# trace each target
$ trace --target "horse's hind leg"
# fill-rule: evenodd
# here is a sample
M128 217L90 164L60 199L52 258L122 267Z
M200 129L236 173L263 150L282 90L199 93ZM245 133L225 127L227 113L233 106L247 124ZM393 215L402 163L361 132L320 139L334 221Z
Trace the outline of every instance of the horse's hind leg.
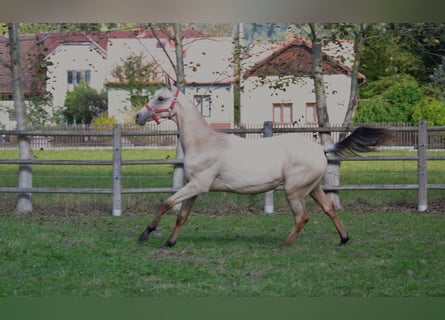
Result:
M330 217L334 224L339 235L341 240L340 244L342 245L348 243L349 237L335 209L332 201L325 193L319 184L310 194L313 199L320 204L324 212Z
M176 242L178 236L182 227L185 223L191 211L191 209L197 197L196 196L191 198L184 201L183 202L181 206L180 212L178 214L175 227L171 235L165 244L165 246L170 247L174 246Z
M309 218L303 199L299 198L292 198L288 196L288 203L293 215L295 220L295 224L293 228L289 234L287 238L281 245L281 247L285 247L291 244L291 243L295 238L299 232L303 229L304 225L308 222Z
M163 204L161 208L158 212L154 219L151 222L144 230L139 237L138 240L139 243L143 243L147 241L149 237L150 233L154 231L159 223L162 217L170 208L170 207Z

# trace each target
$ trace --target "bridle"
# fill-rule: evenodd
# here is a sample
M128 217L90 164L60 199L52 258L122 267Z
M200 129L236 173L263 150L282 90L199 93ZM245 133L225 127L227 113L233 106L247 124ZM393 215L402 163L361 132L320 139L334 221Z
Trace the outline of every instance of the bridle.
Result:
M177 99L178 96L180 91L179 88L178 88L173 99L173 100L170 105L169 108L159 109L153 109L148 103L145 105L146 109L150 112L152 118L159 126L160 122L160 121L157 115L155 114L159 113L168 112L169 114L168 119L171 119L172 115L172 112L176 103Z

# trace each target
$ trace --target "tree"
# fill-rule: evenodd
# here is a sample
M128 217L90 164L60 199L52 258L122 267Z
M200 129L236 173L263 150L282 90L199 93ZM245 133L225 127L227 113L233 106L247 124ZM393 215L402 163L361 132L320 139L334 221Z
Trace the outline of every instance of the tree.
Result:
M175 45L175 57L176 63L173 62L173 60L163 46L161 46L164 52L172 65L173 69L175 70L176 80L176 85L183 93L185 89L185 76L183 54L183 37L180 25L179 23L174 23L172 27L170 24L162 24L158 27L172 40ZM173 179L173 187L178 188L183 186L184 176L184 171L183 166L176 165L174 170ZM183 158L184 152L179 138L178 140L176 150L176 158L178 159ZM159 36L151 23L149 27L153 33L158 42L160 42ZM181 206L175 206L174 209L179 210Z
M318 117L318 123L319 127L327 127L330 125L328 112L327 111L327 105L325 88L323 76L322 57L322 48L323 26L322 24L314 23L310 23L312 46L312 76L313 76ZM325 178L325 183L328 185L339 185L340 179L339 161L329 162ZM320 135L321 141L324 146L328 146L333 144L330 132L322 132ZM329 192L328 195L332 200L336 208L341 208L340 200L337 192Z
M445 57L442 57L442 63L437 66L433 71L433 72L429 77L431 81L431 82L427 88L428 92L433 96L444 101L445 101Z
M151 81L155 78L158 65L153 62L144 63L144 54L134 54L129 56L125 59L121 59L122 64L117 66L113 68L112 72L112 76L119 80L122 83L131 88L141 89L139 87L145 87Z
M414 76L419 74L422 69L422 60L413 52L408 44L401 35L402 31L394 24L371 24L367 31L365 47L362 56L362 72L367 76L367 80L372 82L384 76L389 76L402 73L409 74Z
M399 24L391 24L395 32L397 32L400 36L400 42L404 44L404 48L413 54L419 62L419 65L416 73L409 73L414 76L420 84L428 83L430 80L429 76L438 65L441 64L445 47L445 24L441 23L401 23Z
M361 90L361 100L358 106L358 109L354 116L353 121L357 123L400 122L411 122L414 106L422 99L423 95L422 91L415 78L411 76L402 74L388 77L383 77L376 81L374 81Z
M353 25L354 43L354 58L351 70L351 77L350 96L348 102L348 104L343 123L343 126L349 126L351 125L358 97L358 77L360 69L361 63L361 59L365 45L366 37L367 24L359 24ZM341 134L340 139L344 138L346 134Z
M13 93L14 105L16 116L17 125L16 126L17 130L25 130L27 127L27 119L25 107L25 102L22 75L21 64L20 45L18 33L18 27L17 23L8 23L9 42L12 80L13 84ZM20 165L18 183L19 188L32 188L32 165ZM26 135L18 135L19 149L19 158L22 160L29 160L33 158L30 140ZM32 193L19 193L16 208L18 212L32 212Z
M158 64L154 62L145 62L144 55L142 54L134 54L129 56L125 59L121 59L121 64L113 68L112 72L112 76L116 78L119 82L119 86L125 87L128 91L129 89L132 109L138 109L148 102L147 89L150 93L159 88L159 85L154 85L153 82L157 75L158 69Z
M105 90L98 92L92 88L85 82L81 82L78 86L75 87L73 91L67 93L64 109L62 113L68 123L76 123L91 124L93 117L97 116L106 110L107 110L107 95Z

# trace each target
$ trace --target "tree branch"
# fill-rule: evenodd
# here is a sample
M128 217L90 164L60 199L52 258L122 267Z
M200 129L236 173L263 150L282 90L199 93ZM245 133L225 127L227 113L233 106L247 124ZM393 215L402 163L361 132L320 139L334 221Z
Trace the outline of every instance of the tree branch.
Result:
M176 68L176 66L172 59L166 50L164 45L162 45L162 43L154 28L153 27L152 23L149 23L148 26L152 32L156 40L157 40L161 47L163 51L167 57L175 73L176 79L178 79L178 74ZM169 33L170 32L165 32L163 29L162 31L166 33L169 38L171 39ZM173 39L172 39L175 43L175 45L177 45L175 40Z

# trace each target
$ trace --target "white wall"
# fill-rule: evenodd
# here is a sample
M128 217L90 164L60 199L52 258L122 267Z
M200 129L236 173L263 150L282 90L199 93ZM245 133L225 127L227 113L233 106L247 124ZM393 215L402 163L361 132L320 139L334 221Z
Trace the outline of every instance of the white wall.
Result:
M296 84L292 84L283 91L279 89L269 89L268 84L261 85L259 77L250 77L243 80L242 84L244 91L241 95L241 108L240 113L241 119L241 123L260 123L273 120L273 111L272 107L273 103L293 103L293 120L296 121L303 117L302 123L304 123L305 111L306 103L315 103L315 95L313 91L313 80L309 78L302 79ZM345 114L349 97L350 85L350 77L343 75L325 75L328 112L329 118L331 123L342 123ZM267 77L270 82L278 81L278 77Z
M189 97L190 101L193 101L193 95L211 95L211 117L205 117L208 123L226 123L230 124L230 127L233 127L234 112L233 103L233 85L223 85L219 86L210 86L188 87L186 89L186 95Z
M205 118L210 123L228 123L233 127L233 85L220 83L230 83L233 77L233 65L231 64L233 48L233 42L231 38L219 38L205 39L197 39L184 39L184 59L186 79L187 83L198 83L195 86L191 85L186 88L186 95L193 101L193 94L210 94L212 102L211 118ZM132 121L131 111L130 94L125 90L112 85L117 80L112 75L112 71L117 65L121 65L128 56L135 54L143 54L146 62L155 61L161 65L159 77L163 80L162 72L165 71L174 77L174 71L163 50L156 47L157 40L152 38L139 38L137 39L111 39L108 47L107 62L107 81L111 84L108 88L108 99L109 115L114 117L121 123ZM174 45L166 41L166 49L175 61Z
M87 43L86 44L79 43L75 44L64 44L57 47L46 59L54 64L48 67L48 73L47 90L53 94L53 106L56 107L63 106L68 89L67 74L67 70L91 70L90 88L91 87L99 91L103 88L106 76L106 58L104 57L95 50L91 44Z
M122 89L113 87L108 87L108 115L115 118L119 123L126 123L130 122L131 117L131 113L130 91Z
M222 85L220 86L191 86L186 88L186 95L193 104L193 95L211 95L212 106L211 117L205 117L208 123L228 123L233 127L233 90L231 85ZM114 116L119 123L133 123L133 111L131 110L130 93L128 90L123 89L110 86L108 89L108 110L109 116Z

